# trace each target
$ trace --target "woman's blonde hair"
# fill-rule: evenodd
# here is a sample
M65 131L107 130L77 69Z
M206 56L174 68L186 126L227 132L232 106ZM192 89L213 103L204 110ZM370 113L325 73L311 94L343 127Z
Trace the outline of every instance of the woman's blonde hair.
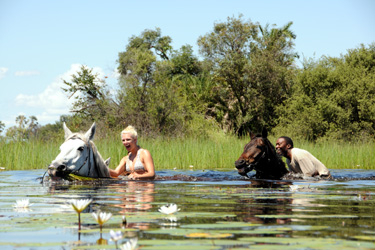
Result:
M133 138L137 139L137 132L133 126L130 125L124 129L121 133L121 135L127 133L131 134Z

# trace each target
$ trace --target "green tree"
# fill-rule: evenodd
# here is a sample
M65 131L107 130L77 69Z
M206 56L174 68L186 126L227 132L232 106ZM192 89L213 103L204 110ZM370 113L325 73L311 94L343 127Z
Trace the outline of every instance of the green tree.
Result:
M181 91L182 85L177 76L181 74L195 74L198 72L197 59L193 57L191 47L187 46L182 47L180 51L173 51L170 37L161 35L161 31L158 27L156 30L146 30L139 36L134 36L130 39L125 52L119 53L119 70L121 77L119 99L124 111L123 117L126 117L126 123L135 125L139 129L149 134L154 133L177 134L184 130L183 121L188 111L185 108L186 99Z
M0 133L2 133L4 131L5 125L1 120L0 122Z
M347 54L339 58L323 57L317 62L311 61L305 62L304 69L299 72L290 99L286 100L283 105L278 108L279 119L279 123L275 130L276 133L285 133L311 140L318 140L331 139L348 141L369 138L373 138L375 130L375 44L372 44L367 47L363 45L356 49L348 50Z
M126 51L119 53L119 57L118 61L119 65L118 70L121 74L120 87L121 88L118 97L123 111L122 116L126 117L126 121L138 127L139 129L150 130L152 125L149 111L151 103L152 94L150 90L155 87L155 82L153 77L158 56L162 60L168 60L171 49L170 43L171 41L170 37L166 36L161 36L161 32L158 28L155 30L146 30L139 36L134 36L129 39L129 43L126 47ZM125 121L120 122L125 125Z
M214 79L220 86L213 97L216 103L215 107L216 117L224 129L242 134L250 130L260 130L265 125L272 126L275 115L273 110L285 98L290 84L287 77L296 55L292 52L294 36L290 30L291 22L280 29L275 28L269 31L250 21L243 21L241 15L237 18L228 18L226 23L216 23L212 32L200 37L198 41L201 53L212 68Z
M18 115L15 120L17 124L17 126L13 126L9 128L6 132L6 137L12 140L27 140L31 138L36 137L39 129L40 127L38 123L37 118L34 116L30 116L28 120L27 117L23 115Z
M293 84L296 68L294 64L295 59L298 58L298 54L293 51L296 35L290 30L292 22L289 23L280 28L271 28L268 24L263 27L259 25L259 34L255 37L255 41L251 43L250 62L246 73L252 86L253 97L254 103L251 112L257 119L261 118L256 129L260 130L264 126L272 128L276 125L277 115L274 110L290 95L290 90ZM250 120L251 123L255 123L254 120Z
M70 82L64 80L64 84L68 87L62 88L69 96L69 98L75 98L71 112L75 113L75 114L84 118L88 118L89 122L94 121L105 121L107 126L111 127L116 125L114 116L116 116L118 111L118 105L112 98L104 80L99 77L99 74L94 74L91 69L86 66L82 65L80 71L72 75L72 81Z

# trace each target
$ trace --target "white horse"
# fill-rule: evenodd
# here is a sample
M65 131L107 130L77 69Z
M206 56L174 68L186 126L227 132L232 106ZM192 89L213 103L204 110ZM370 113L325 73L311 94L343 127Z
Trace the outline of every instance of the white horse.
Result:
M92 141L94 137L96 125L95 122L85 134L76 133L72 133L65 123L63 124L65 135L65 142L60 147L60 152L56 159L52 161L48 168L48 173L51 178L57 177L66 178L71 174L78 176L97 178L101 178L110 177L108 167L110 158L105 161L103 159Z

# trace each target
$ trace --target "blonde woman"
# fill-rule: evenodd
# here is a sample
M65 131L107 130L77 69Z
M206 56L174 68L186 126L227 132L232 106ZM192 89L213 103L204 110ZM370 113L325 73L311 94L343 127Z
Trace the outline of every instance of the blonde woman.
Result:
M128 155L122 158L119 164L115 170L109 169L111 177L117 177L121 175L127 175L128 179L133 180L141 180L146 179L151 180L155 178L155 172L153 160L151 155L149 151L138 146L137 141L137 131L131 126L129 126L121 132L121 137L122 143L128 151Z

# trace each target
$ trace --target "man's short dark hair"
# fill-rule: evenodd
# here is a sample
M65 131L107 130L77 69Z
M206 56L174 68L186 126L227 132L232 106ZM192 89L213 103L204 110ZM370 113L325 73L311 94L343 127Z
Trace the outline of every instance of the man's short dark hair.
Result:
M286 136L282 136L278 138L283 138L286 142L286 144L290 144L292 149L294 147L293 142L291 138Z

